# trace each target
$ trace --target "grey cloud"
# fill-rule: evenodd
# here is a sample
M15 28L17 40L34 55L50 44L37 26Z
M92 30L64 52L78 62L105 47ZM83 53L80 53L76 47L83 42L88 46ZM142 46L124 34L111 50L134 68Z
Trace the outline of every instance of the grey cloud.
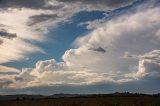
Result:
M0 79L0 88L3 88L8 86L13 83L13 81L6 79Z
M54 6L52 5L48 5L48 2L54 2L50 0L0 0L0 9L16 8L25 8L40 9L57 9L62 8L63 5L62 5L58 3L59 4ZM90 5L92 6L90 7L102 7L100 6L113 8L115 7L119 7L132 2L133 1L135 0L97 0L99 1L95 0L55 0L59 2L75 3L79 2L83 4Z
M144 67L146 71L154 72L159 73L158 70L160 70L160 63L159 62L149 61L144 61L143 65L143 69Z
M50 7L46 7L46 2L50 0L0 0L0 7L1 9L8 8L31 8L35 9L48 8L52 8Z
M23 81L23 78L18 76L17 75L14 79L16 80L14 81Z
M59 17L55 14L41 14L39 15L35 15L30 17L30 21L26 24L30 26L31 26L41 22L42 22L52 19L50 20L54 20L58 18Z
M160 67L160 50L153 50L153 51L146 54L140 57L142 57L140 60L141 70L145 71L147 73L151 73L149 74L156 76L154 75L159 75L160 71L159 73Z
M0 27L6 27L6 25L2 24L0 24Z
M56 0L62 2L73 3L77 2L89 5L92 5L92 7L98 7L96 6L100 7L103 6L104 7L108 7L112 8L113 6L113 8L122 6L126 4L128 4L134 1L135 0Z
M101 3L105 5L115 5L119 4L126 3L133 1L134 0L97 0L99 1L95 0L58 0L56 1L67 2L74 2L72 3L77 2L90 3L94 4L95 3Z
M137 81L121 84L107 83L103 82L91 85L61 85L47 86L43 86L31 87L19 89L4 88L0 89L0 92L2 92L6 94L22 94L30 92L32 94L41 94L48 95L62 93L67 93L65 94L71 93L75 94L76 93L83 94L87 94L104 93L122 92L124 92L125 91L139 93L139 92L144 93L159 93L160 85L159 83L158 85L160 79L158 78L154 78L150 79L142 79L142 81ZM46 90L47 88L47 92Z
M125 52L123 57L125 58L129 58L143 60L145 59L150 60L154 60L155 61L160 60L160 50L154 50L148 53L146 53L142 55L135 55L128 52Z
M17 81L22 82L26 82L31 81L35 79L35 76L31 75L30 74L30 70L28 69L29 70L23 69L25 70L21 70L23 71L18 75L14 77L14 80Z
M96 51L97 52L106 53L106 50L104 48L100 47L96 48L89 48L89 50Z
M155 62L157 61L158 63L160 60L160 50L154 50L148 53L146 53L142 55L135 55L128 53L130 52L125 52L124 57L129 58L143 60L151 60Z
M7 10L9 8L22 8L39 9L45 9L54 10L58 10L57 13L58 14L59 10L63 15L60 17L54 14L43 14L39 15L31 16L29 22L27 24L30 26L34 25L40 22L46 21L52 19L54 21L56 21L58 17L60 21L62 19L67 15L64 13L68 12L69 13L74 13L72 15L76 12L84 10L84 9L89 10L105 10L107 7L107 10L112 9L118 8L124 5L125 4L131 3L134 0L98 0L100 1L94 0L57 0L53 2L54 1L48 0L0 0L0 10ZM73 8L74 6L76 7L75 10L72 10L72 3L74 3ZM77 4L78 2L83 3L81 4ZM66 4L66 2L68 3L70 4ZM51 2L51 4L48 3ZM57 3L54 3L55 2Z
M0 72L1 75L11 75L18 74L18 72Z
M125 52L123 58L128 58L135 59L139 59L139 56L137 55L130 54L129 52Z
M143 59L149 59L156 60L160 60L160 50L153 50L153 51L145 54L140 57Z
M10 33L6 31L8 30L3 29L0 29L0 37L10 39L16 38L18 36L14 33Z
M3 42L0 38L0 45L4 43Z
M138 59L139 61L138 72L135 72L137 73L132 75L138 78L143 78L144 76L144 78L149 76L150 77L160 77L159 73L160 75L159 69L160 71L160 50L154 50L148 53L142 54L144 55L132 55L130 54L126 55L128 54L124 55L128 58L134 59Z

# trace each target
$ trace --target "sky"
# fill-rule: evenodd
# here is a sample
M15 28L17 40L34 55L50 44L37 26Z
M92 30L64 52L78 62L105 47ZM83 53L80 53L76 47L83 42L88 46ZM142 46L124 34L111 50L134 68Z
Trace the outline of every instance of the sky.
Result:
M151 93L160 93L160 87L159 83L160 77L160 9L160 0L0 0L0 94L38 94L49 95L59 93L74 93L81 94L122 92Z

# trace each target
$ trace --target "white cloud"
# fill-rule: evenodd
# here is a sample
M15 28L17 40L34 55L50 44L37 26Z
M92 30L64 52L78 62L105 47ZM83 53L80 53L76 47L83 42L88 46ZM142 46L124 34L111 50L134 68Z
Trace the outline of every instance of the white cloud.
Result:
M47 41L47 37L43 35L47 34L49 26L50 27L55 27L60 23L66 22L70 20L68 19L74 15L74 14L84 10L88 11L91 10L97 10L101 9L98 7L100 7L104 8L102 9L107 11L107 10L130 4L132 0L128 1L124 0L121 4L121 2L113 1L101 1L108 5L107 6L107 7L102 5L104 4L99 3L99 5L95 7L94 3L91 2L83 3L84 1L82 3L69 1L67 4L66 1L52 0L48 0L46 1L42 0L41 2L36 0L32 1L28 0L27 2L25 1L16 1L18 0L10 1L11 0L5 1L3 0L0 9L3 11L0 11L0 21L1 19L0 26L0 31L2 28L17 35L17 38L12 40L0 39L0 44L1 42L0 49L0 63L5 63L24 59L26 55L31 53L38 52L44 52L41 48L36 46L33 42L42 42ZM35 17L36 15L36 18L32 18ZM24 45L26 46L21 46ZM7 53L6 51L7 48Z
M104 21L105 23L105 19L96 19L98 20L84 22L81 23L77 26L81 26L86 25L86 28L90 30L91 29L95 29L99 27L103 24Z
M43 61L37 61L35 68L23 69L19 74L12 76L11 83L5 85L3 81L3 85L11 87L22 87L20 88L26 87L46 85L67 84L90 84L102 82L118 84L137 80L141 81L141 79L148 75L152 77L159 75L160 62L159 55L160 40L158 34L159 34L160 22L159 15L160 7L148 7L148 9L146 5L146 9L139 7L131 13L123 14L120 16L109 21L104 21L101 27L95 29L90 33L83 37L79 37L75 42L78 47L74 49L67 50L62 57L64 61L60 62L56 62L54 59ZM105 52L103 53L98 51L97 48L103 48ZM9 78L6 76L6 80ZM136 55L129 54L131 53ZM61 14L62 16L65 14ZM44 23L42 22L40 25ZM19 52L20 51L14 51Z
M35 67L36 68L30 68L22 69L22 71L18 71L17 73L13 75L9 75L1 76L0 77L1 80L5 79L7 82L10 81L9 85L8 83L1 82L2 88L6 87L11 88L22 88L40 86L53 86L59 84L63 84L82 85L86 85L101 82L114 82L114 81L111 77L111 76L104 74L100 74L92 72L88 69L84 67L82 67L75 65L68 65L65 63L57 63L53 58L52 60L40 61L38 61Z
M1 20L0 24L5 25L5 27L0 27L12 33L15 33L17 36L17 38L11 40L9 39L3 39L3 44L0 45L0 63L4 63L12 61L24 59L26 54L34 52L43 52L43 50L35 45L32 45L34 44L28 42L27 40L32 41L41 41L43 37L38 33L29 29L30 28L26 26L27 18L32 15L39 11L28 10L22 9L24 10L16 10L16 9L10 12L0 12L0 20Z
M7 73L11 73L9 72L14 73L19 73L19 70L18 70L14 68L4 66L0 65L0 73L4 73L2 72Z
M133 77L137 79L140 78L147 76L153 77L157 77L158 76L159 78L160 61L160 50L152 50L154 51L150 51L150 52L139 55L134 55L130 54L126 53L128 54L125 53L124 57L126 58L135 59L139 62L138 65L138 71L133 71L135 72L125 75L128 76Z
M47 41L47 36L45 36L48 32L48 28L52 26L55 27L61 22L61 23L66 22L68 18L73 16L73 14L77 11L71 11L70 8L72 7L65 6L61 8L60 12L55 9L33 9L25 8L19 9L13 8L15 9L10 9L10 11L0 11L0 21L1 19L0 25L0 29L6 30L6 31L17 35L17 37L13 39L6 39L0 36L0 42L1 40L0 49L0 63L5 63L9 62L14 61L25 59L28 54L38 52L44 53L45 52L41 48L36 45L35 46L35 42L42 42L40 43ZM54 16L55 14L57 15L57 19L52 18L52 17L48 19L43 21L38 21L39 20L40 18L44 18L44 16L48 16L50 15ZM28 25L30 24L28 23L32 21L37 21L36 23L32 25ZM38 20L32 20L33 15L38 17ZM43 13L45 15L42 17Z
M30 82L29 81L30 86L41 85L48 85L65 84L90 84L92 83L101 81L106 80L110 81L113 79L109 78L104 78L106 77L102 74L99 74L91 72L90 70L84 67L83 67L76 65L69 65L64 62L57 63L54 59L50 60L42 61L37 62L36 66L30 73L30 75L35 76L36 76L36 79Z

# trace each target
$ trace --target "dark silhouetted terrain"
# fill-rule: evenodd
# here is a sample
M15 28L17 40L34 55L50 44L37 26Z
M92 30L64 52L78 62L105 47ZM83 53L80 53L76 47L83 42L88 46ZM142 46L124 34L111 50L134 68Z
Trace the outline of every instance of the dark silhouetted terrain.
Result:
M160 94L152 95L140 94L122 93L115 93L113 94L99 94L87 95L69 94L58 94L50 96L34 95L16 95L0 96L1 100L0 102L0 106L160 106ZM6 100L1 98L4 98L5 96ZM11 96L13 98L10 98ZM9 98L7 98L8 96Z

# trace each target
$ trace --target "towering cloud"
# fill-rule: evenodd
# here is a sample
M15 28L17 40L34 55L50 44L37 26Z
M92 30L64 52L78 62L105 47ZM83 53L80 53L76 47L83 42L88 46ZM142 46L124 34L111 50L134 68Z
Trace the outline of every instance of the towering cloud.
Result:
M79 37L74 41L75 47L67 50L62 57L62 62L56 62L55 59L46 60L42 61L43 60L38 61L33 68L24 68L20 71L15 70L8 67L1 67L1 69L5 69L9 72L15 72L9 75L1 76L0 77L1 88L16 88L17 86L24 89L29 87L56 86L60 85L63 86L69 85L76 86L81 86L79 85L87 86L99 84L105 84L111 86L117 87L122 85L129 88L129 84L142 84L145 82L151 83L152 82L157 83L153 78L159 79L160 61L160 15L159 13L160 9L159 5L156 0L151 1L147 1L142 4L136 4L126 8L130 12L124 12L117 14L113 17L105 18L101 21L97 21L98 26L92 28L91 32L87 33L85 36ZM31 0L22 1L18 0L9 1L11 0L2 1L0 2L4 5L0 8L3 9L11 7L12 11L2 13L0 11L0 26L4 29L0 33L0 37L4 40L4 44L0 46L0 63L4 63L16 60L24 59L27 54L35 52L45 52L33 42L43 42L49 39L44 35L48 33L48 27L56 27L60 23L68 22L70 17L74 16L74 14L83 11L90 11L94 10L107 11L119 8L123 6L131 4L133 0L83 0L58 0L54 1L46 0L41 1L34 6L34 4L40 0L29 1ZM16 39L11 40L9 39L17 37ZM20 45L26 45L23 47ZM12 17L13 19L7 17ZM15 9L20 8L22 9ZM25 17L18 17L23 16Z
M18 37L12 41L6 40L4 39L0 39L0 44L4 43L2 44L4 45L0 48L0 52L4 51L4 48L8 48L12 49L11 45L14 45L16 52L12 52L12 56L10 51L7 56L5 54L1 53L0 63L4 63L17 60L21 60L26 58L25 56L32 53L37 52L44 52L43 50L35 45L32 44L35 42L42 42L46 41L47 37L42 35L44 35L48 33L48 28L51 27L56 27L59 23L63 23L69 21L69 17L70 19L75 14L81 11L87 11L94 10L107 11L111 9L115 9L132 3L134 1L132 0L121 0L121 2L114 0L106 0L108 1L102 0L98 2L94 0L95 1L87 0L88 1L82 0L78 0L74 1L70 0L69 1L61 0L24 0L26 1L18 0L0 0L0 17L1 21L0 24L0 28L4 30L0 30L0 37L7 38L13 38ZM25 50L23 50L23 48L15 46L16 45L20 42L26 45L27 45ZM8 60L9 55L11 56ZM19 16L23 16L24 17L19 17ZM94 5L97 4L99 5Z

